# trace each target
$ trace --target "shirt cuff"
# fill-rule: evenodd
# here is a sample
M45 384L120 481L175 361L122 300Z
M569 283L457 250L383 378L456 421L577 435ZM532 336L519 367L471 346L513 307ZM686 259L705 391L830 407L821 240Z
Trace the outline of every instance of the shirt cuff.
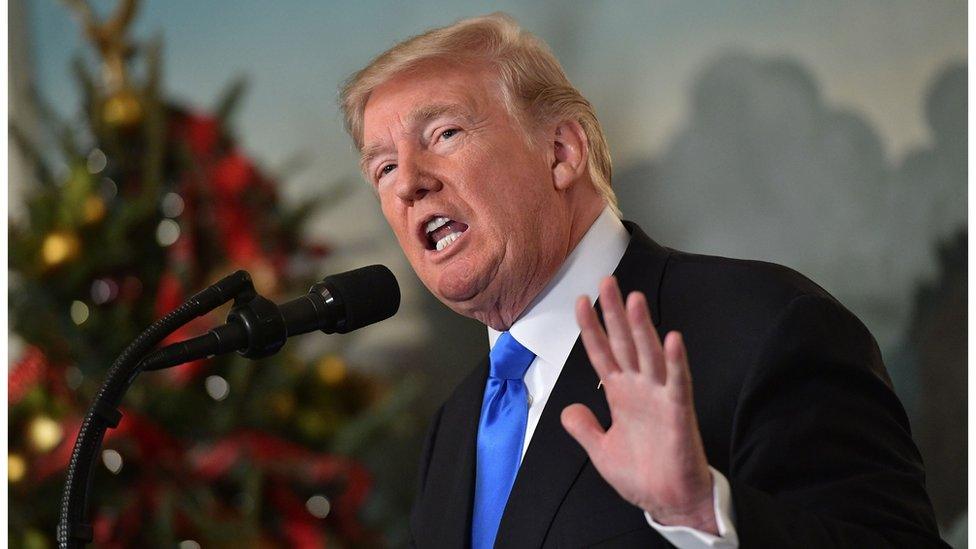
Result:
M713 506L719 535L717 536L688 527L682 526L670 526L657 523L647 511L643 513L648 523L670 543L680 549L700 549L704 548L721 549L737 549L739 546L737 534L734 523L734 510L732 506L730 487L727 479L718 471L709 467L712 478Z

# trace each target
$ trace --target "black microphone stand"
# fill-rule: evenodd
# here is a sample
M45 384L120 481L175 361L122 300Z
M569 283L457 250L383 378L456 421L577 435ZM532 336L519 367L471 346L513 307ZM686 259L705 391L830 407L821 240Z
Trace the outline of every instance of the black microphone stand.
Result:
M122 416L118 409L122 397L141 371L160 369L241 348L241 337L249 349L245 356L254 357L272 355L285 343L284 327L274 326L274 316L267 306L275 307L273 303L256 294L249 273L239 270L193 296L179 307L154 323L137 337L114 362L83 421L69 462L57 530L57 546L62 549L80 548L93 540L93 530L86 517L95 463L107 429L117 427ZM256 332L274 334L249 343L248 336L253 334L250 325L247 330L232 328L223 340L212 333L165 347L146 357L157 344L180 327L209 312L232 299L236 300L231 315L262 328L266 325L269 329Z

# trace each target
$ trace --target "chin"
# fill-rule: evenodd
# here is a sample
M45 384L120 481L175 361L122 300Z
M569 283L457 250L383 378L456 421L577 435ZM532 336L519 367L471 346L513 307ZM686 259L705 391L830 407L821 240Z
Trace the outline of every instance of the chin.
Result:
M466 261L458 261L441 271L434 284L430 289L438 299L454 311L471 318L478 318L477 312L494 305L489 287L490 276L484 272L478 273L472 269L470 263Z
M440 300L446 303L461 304L469 305L474 302L481 300L481 296L484 288L474 280L464 277L446 276L442 275L439 279L434 293Z

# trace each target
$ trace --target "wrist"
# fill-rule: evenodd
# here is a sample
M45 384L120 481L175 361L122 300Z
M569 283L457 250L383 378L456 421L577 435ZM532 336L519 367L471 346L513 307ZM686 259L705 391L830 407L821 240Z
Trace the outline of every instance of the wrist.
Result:
M703 532L718 536L719 530L715 514L712 490L710 486L707 494L688 505L673 507L660 507L644 509L654 521L664 526L679 526L691 528Z

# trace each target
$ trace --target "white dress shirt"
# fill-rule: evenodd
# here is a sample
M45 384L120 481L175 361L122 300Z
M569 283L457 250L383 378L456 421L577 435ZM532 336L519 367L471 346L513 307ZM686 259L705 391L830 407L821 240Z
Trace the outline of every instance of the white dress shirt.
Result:
M526 430L522 450L523 457L552 390L581 331L575 317L575 301L581 295L588 295L592 303L597 300L600 281L615 270L628 246L630 235L617 217L608 206L593 224L553 278L509 330L513 337L536 355L523 378L530 398ZM710 468L713 480L714 509L719 532L718 536L681 526L666 526L658 523L645 511L646 520L668 541L680 549L712 548L733 549L738 547L738 540L733 521L733 512L728 481L720 472ZM493 347L501 332L488 328L489 344Z

